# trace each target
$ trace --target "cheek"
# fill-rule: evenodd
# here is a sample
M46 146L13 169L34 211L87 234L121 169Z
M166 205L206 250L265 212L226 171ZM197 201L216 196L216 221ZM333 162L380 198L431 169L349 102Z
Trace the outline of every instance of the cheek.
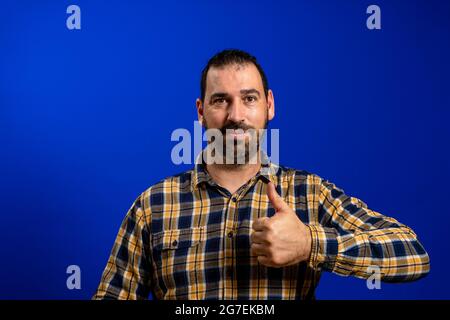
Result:
M263 128L265 124L267 117L267 108L264 104L264 106L259 106L258 108L250 109L247 114L248 119L251 124L258 128Z
M214 128L215 127L221 126L226 120L227 119L227 115L225 111L221 110L209 110L204 113L204 120L209 126Z

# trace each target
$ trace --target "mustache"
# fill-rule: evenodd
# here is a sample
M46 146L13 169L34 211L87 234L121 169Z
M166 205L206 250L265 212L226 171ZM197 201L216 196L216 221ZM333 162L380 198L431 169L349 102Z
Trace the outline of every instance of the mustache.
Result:
M235 130L242 129L244 132L250 129L255 129L251 126L247 125L243 123L239 123L231 122L230 123L226 123L220 130L223 135L225 135L227 129L231 130Z

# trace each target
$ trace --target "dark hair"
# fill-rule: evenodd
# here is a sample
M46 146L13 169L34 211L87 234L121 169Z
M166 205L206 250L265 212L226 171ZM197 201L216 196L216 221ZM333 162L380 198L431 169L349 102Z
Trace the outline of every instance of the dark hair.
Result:
M268 82L265 74L262 68L257 61L255 57L244 51L236 49L226 49L216 54L211 58L209 60L202 72L200 85L201 93L201 101L204 102L205 95L206 89L206 80L208 71L212 67L221 67L234 64L243 65L241 64L253 63L259 71L261 77L266 98L267 98L268 94Z

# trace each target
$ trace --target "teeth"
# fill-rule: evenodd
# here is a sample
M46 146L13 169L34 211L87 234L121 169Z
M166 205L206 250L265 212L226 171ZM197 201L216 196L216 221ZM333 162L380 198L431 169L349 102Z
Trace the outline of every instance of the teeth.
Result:
M228 134L238 136L242 136L247 135L247 132L245 130L239 129L229 129L231 130L227 130L226 134Z

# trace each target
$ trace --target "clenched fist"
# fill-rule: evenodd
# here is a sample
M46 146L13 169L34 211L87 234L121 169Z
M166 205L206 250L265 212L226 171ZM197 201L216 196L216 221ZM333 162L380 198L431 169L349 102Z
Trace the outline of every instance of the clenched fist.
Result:
M275 210L275 215L271 217L265 217L257 219L253 224L251 238L251 251L252 255L256 255L259 262L265 266L274 267L282 267L308 260L311 252L311 234L309 228L298 218L296 214L278 194L273 183L269 182L267 190L267 194L270 201Z

